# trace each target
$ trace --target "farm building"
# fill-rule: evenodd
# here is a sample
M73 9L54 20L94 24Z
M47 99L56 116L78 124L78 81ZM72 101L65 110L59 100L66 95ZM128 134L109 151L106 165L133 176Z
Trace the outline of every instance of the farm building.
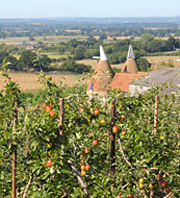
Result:
M97 66L96 67L92 77L89 82L88 85L87 90L87 94L90 95L98 94L102 96L107 96L108 92L110 89L110 85L113 79L114 75L114 73L110 65L107 57L101 45L100 48L100 59Z
M108 59L101 45L100 48L100 60L97 66L93 75L88 84L87 91L87 95L92 95L97 94L101 96L107 96L109 91L115 89L119 88L124 92L129 92L129 85L132 81L141 77L147 74L146 72L139 72L138 69L135 59L135 57L132 46L130 44L128 52L127 59L121 72L122 73L114 73L108 61Z
M31 50L37 48L33 45L29 45L25 48L28 50Z
M151 72L147 75L139 79L135 80L129 84L129 91L133 96L136 92L142 94L146 91L157 85L162 85L165 83L169 83L167 87L163 89L163 93L168 94L170 94L179 90L179 88L178 84L180 84L180 69L177 68L163 67L155 71Z

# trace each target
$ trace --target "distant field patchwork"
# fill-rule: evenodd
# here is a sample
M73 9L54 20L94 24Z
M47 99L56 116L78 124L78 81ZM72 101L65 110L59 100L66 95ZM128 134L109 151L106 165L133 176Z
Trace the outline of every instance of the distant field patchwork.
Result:
M36 36L34 37L35 41L29 41L29 37L8 37L4 39L0 39L0 44L4 43L10 45L22 45L22 44L24 41L31 45L36 44L40 41L47 44L53 44L63 42L67 42L72 39L77 39L75 40L82 41L87 40L88 37L86 36L45 36L47 37L40 36Z

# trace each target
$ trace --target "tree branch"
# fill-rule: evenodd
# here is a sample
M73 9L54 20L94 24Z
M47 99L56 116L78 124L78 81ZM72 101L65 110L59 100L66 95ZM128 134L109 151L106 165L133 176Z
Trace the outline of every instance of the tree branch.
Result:
M33 178L33 176L31 175L26 187L25 188L22 198L26 198L27 197L27 193L28 191Z
M128 161L124 153L122 146L121 140L119 136L118 137L118 142L120 147L120 151L124 159L129 166L133 169L133 168L132 164Z
M73 169L76 175L78 180L83 188L83 190L86 196L86 198L89 198L89 195L87 190L87 186L84 182L81 176L73 164L69 159L68 162L70 165L72 169L72 171Z
M169 194L164 197L165 198L174 198L174 196L171 191Z

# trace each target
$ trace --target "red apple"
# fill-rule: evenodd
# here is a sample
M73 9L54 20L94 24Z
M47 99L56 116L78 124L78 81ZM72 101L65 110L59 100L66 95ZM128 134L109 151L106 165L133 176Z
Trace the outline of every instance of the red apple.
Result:
M86 147L84 151L85 154L88 154L89 153L89 149Z
M98 145L98 140L93 140L92 143L94 146Z
M106 122L107 121L103 118L101 121L101 124L105 124Z
M87 116L85 117L90 124L91 120L90 117Z
M88 163L85 167L85 169L87 172L90 168L90 165Z
M85 165L81 165L81 170L84 171L86 166Z
M158 179L162 179L162 175L160 174L158 174L157 177Z
M47 105L45 109L47 112L50 112L52 109L51 105Z
M44 108L46 104L45 101L42 105L42 108Z
M81 165L85 165L85 163L83 159L80 160Z
M94 111L94 115L98 115L100 112L100 110L99 109L95 109Z
M125 136L127 132L125 128L123 132L122 130L122 135Z
M81 172L81 176L84 176L86 173L83 169Z
M133 197L132 194L128 193L130 194L127 194L127 196L128 198L132 198Z
M161 186L162 185L162 181L158 181L158 186Z
M47 164L47 166L52 166L52 164L51 159L48 159Z
M112 129L113 133L117 133L119 129L119 127L118 126L114 126Z
M115 198L121 198L121 195L117 195L117 197Z
M153 189L154 187L152 183L150 183L149 186L150 189Z
M120 117L122 117L120 118L124 120L126 117L123 113Z
M163 181L161 185L164 189L167 185L167 182L165 181Z
M79 108L79 112L84 112L84 109L83 108Z
M50 116L53 117L55 113L54 112L52 109L49 113Z
M91 133L90 132L89 137L92 137L93 135L93 133Z

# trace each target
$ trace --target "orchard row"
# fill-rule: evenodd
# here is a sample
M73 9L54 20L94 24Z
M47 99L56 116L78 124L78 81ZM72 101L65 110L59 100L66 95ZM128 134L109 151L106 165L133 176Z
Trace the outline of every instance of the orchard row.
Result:
M106 102L102 102L100 98L95 97L90 101L85 92L84 87L74 86L71 90L62 84L58 86L51 82L51 77L47 78L44 74L40 74L39 81L44 85L44 90L39 93L34 95L21 93L16 83L12 82L8 75L4 75L7 79L6 87L1 91L0 98L0 187L0 197L9 198L12 193L12 164L14 153L16 153L16 174L15 191L17 197L22 197L27 195L29 197L102 197L122 198L131 197L157 197L162 198L169 196L179 197L180 185L180 136L178 123L180 103L179 102L179 93L170 96L160 95L159 88L155 88L146 94L135 97L125 96L121 92L116 90L112 92ZM157 126L157 131L154 133L155 125L155 95L159 95ZM63 107L60 102L60 98L64 98ZM15 105L15 101L18 101L18 109Z

